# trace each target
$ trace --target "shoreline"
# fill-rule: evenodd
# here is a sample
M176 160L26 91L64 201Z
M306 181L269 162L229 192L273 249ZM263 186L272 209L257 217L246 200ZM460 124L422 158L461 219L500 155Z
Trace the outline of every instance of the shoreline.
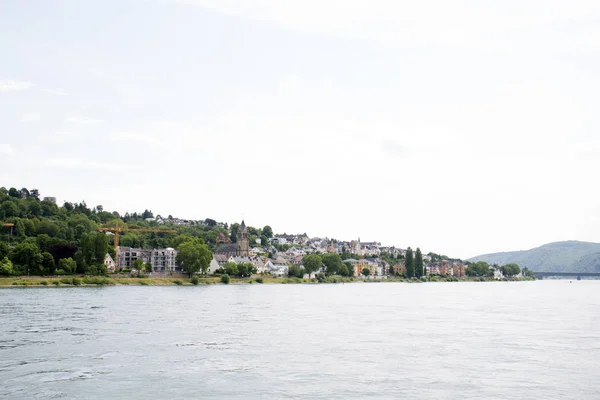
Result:
M331 276L320 282L316 279L282 278L267 276L255 276L243 278L232 278L228 284L220 282L220 276L210 276L198 277L197 283L193 283L189 278L177 277L164 277L156 278L151 276L147 277L104 277L76 275L69 276L50 277L38 276L18 276L0 277L0 288L31 287L87 287L110 286L195 286L218 285L279 284L329 284L352 283L429 283L452 282L509 282L536 281L532 278L515 278L507 279L479 278L430 277L424 279L391 278L381 279L347 278L348 277Z

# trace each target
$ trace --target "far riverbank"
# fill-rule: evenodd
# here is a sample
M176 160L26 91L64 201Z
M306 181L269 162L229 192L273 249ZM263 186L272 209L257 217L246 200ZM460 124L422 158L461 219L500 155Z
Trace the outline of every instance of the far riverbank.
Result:
M18 276L0 277L0 288L21 287L61 287L84 286L126 286L130 285L137 286L185 286L223 284L218 276L205 276L192 279L185 277L126 277L122 276L116 277L105 277L76 275L71 276L50 277L40 276ZM249 284L290 284L349 283L382 283L386 282L407 283L448 282L490 282L513 281L531 281L536 279L530 278L505 278L500 280L489 278L462 278L433 276L420 279L409 279L394 277L383 279L350 278L337 276L330 276L321 281L315 278L311 279L289 278L256 275L252 277L240 278L230 278L229 285Z

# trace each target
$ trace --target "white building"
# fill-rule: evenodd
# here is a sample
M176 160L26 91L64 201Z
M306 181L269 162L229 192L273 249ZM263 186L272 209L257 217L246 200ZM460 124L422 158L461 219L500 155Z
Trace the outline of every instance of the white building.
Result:
M105 267L107 272L111 273L115 271L116 269L116 264L114 260L110 254L108 253L106 253L104 260L104 265Z

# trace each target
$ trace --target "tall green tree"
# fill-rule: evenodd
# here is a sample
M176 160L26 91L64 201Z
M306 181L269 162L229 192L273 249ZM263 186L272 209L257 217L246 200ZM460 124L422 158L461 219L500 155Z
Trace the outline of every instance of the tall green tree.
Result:
M38 268L42 260L41 252L37 244L33 238L29 238L17 245L12 251L11 258L14 263L23 267L28 275L31 274L35 274L39 272Z
M406 273L407 277L411 278L415 276L415 266L413 250L409 246L406 252L405 261Z
M268 238L272 238L273 236L273 232L272 228L268 225L267 225L263 227L262 231L262 235L266 236Z
M334 275L338 274L342 275L340 272L343 266L344 266L341 258L339 254L333 253L327 253L322 256L322 262L326 267L326 275Z
M323 263L322 264L322 259L320 255L316 254L308 254L303 257L302 261L305 273L310 274L320 269Z
M424 266L422 253L420 249L421 248L417 248L415 256L414 265L415 263L415 276L420 278L420 277L424 275Z
M188 275L190 278L196 273L201 272L205 274L213 257L207 245L197 238L191 238L191 239L181 244L178 249L177 261Z
M366 267L364 268L363 268L361 272L362 272L362 273L367 279L370 274L370 269Z
M95 233L94 240L94 259L95 263L103 263L103 262L108 250L108 241L107 236L103 233L97 232L99 233Z
M240 225L239 223L234 223L231 225L230 232L230 240L233 242L237 242L237 235L239 231Z

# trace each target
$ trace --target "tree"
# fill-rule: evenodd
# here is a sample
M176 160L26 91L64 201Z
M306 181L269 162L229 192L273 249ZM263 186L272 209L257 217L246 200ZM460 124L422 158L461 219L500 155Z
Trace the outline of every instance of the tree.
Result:
M153 218L153 213L149 210L146 209L143 213L142 215L142 219L144 219L144 220L149 218Z
M151 273L152 271L152 263L149 261L147 261L145 265L145 272L147 273Z
M200 238L193 238L181 244L178 250L177 261L183 268L190 278L194 274L200 272L201 270L204 275L209 266L213 256L208 247Z
M479 262L472 263L466 267L465 272L466 276L476 277L480 277L493 275L493 271L490 268L489 264L483 261L477 261Z
M27 274L34 273L38 271L38 267L42 260L41 253L39 248L35 242L33 238L28 238L23 242L19 244L13 249L11 257L12 261L17 264L25 267Z
M406 268L406 274L408 278L411 278L415 276L415 265L414 260L413 251L409 246L406 252L405 266Z
M108 241L107 236L103 233L97 232L94 237L94 259L95 263L99 264L104 262L104 259L107 253L108 247Z
M67 258L63 258L59 260L58 266L58 270L63 272L69 274L75 273L77 268L77 264L75 260L73 258L69 257Z
M206 221L204 221L207 226L212 227L216 226L217 224L217 222L215 220L208 218L206 219L204 220Z
M0 259L4 259L3 258L8 256L10 252L10 249L8 245L4 242L1 242L0 240Z
M351 258L352 256L352 255L347 249L345 246L343 246L341 256L342 260L346 260Z
M13 201L7 200L0 204L0 210L4 215L5 218L11 217L15 217L19 215L19 208Z
M248 268L248 263L241 263L237 265L238 271L238 275L241 277L250 276L250 274Z
M12 187L11 187L8 192L9 197L18 198L20 197L20 193L19 192L16 188Z
M304 274L305 271L303 269L296 265L291 265L288 269L288 276L290 277L303 278Z
M340 276L349 276L350 274L348 267L347 267L345 263L344 265L343 262L338 272Z
M424 275L424 270L423 257L420 248L417 248L414 262L415 266L415 276L419 278Z
M231 276L237 276L238 274L238 267L236 263L234 262L227 262L224 267L225 273Z
M230 239L233 243L237 242L237 236L239 231L240 225L239 223L234 223L231 225L230 232L231 230Z
M137 271L137 276L139 277L141 273L142 269L144 269L144 263L142 259L141 258L137 258L134 262L133 266Z
M322 265L322 259L320 255L316 254L308 254L303 257L302 262L304 269L305 273L306 273L310 276L311 273L316 271L320 269Z
M269 241L268 237L263 234L260 238L261 240L261 246L267 246L268 244L268 239Z
M2 257L0 260L0 276L3 275L10 275L14 274L14 271L12 262L6 257Z
M340 272L344 265L341 258L339 254L333 253L329 253L322 256L322 262L326 267L326 271L327 275L334 275L338 274L342 275Z
M517 275L521 272L520 268L517 264L513 263L511 263L503 266L501 268L503 275L510 277Z
M370 269L366 267L364 268L363 268L361 272L362 272L362 273L367 279L370 274Z
M346 276L353 277L355 272L354 267L351 262L347 261L343 263L344 264L346 268L346 272L347 272Z
M268 225L267 225L263 227L262 231L262 235L266 236L268 238L272 238L273 236L273 232L272 228Z
M42 274L47 274L53 275L56 269L54 258L51 253L47 252L43 252L41 255L41 266L40 271L41 269Z

